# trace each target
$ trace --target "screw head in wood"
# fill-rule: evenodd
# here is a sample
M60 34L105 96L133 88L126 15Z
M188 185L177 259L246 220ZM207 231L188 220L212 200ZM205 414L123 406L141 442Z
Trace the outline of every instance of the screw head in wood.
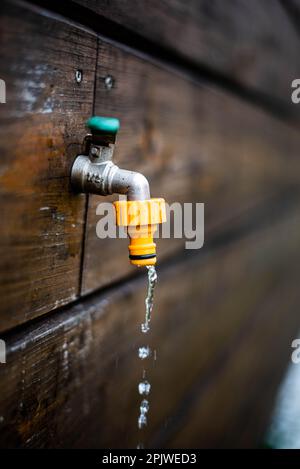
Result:
M75 75L75 79L77 83L81 83L83 75L82 70L78 70L80 69L76 70Z
M114 84L114 80L112 76L111 75L107 75L104 80L104 83L107 90L108 88L108 90L112 89Z

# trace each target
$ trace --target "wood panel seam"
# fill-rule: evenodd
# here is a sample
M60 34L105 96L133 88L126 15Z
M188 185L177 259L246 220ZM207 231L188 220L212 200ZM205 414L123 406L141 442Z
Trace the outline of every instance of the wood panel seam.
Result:
M87 233L87 224L89 205L89 194L86 194L85 206L84 215L83 229L82 240L81 254L80 267L79 275L78 296L80 297L82 296L83 278L84 267L85 255L85 248ZM92 108L92 112L94 115L96 95L97 81L97 68L98 64L99 46L99 39L97 36L96 48L95 67L94 80L93 97Z

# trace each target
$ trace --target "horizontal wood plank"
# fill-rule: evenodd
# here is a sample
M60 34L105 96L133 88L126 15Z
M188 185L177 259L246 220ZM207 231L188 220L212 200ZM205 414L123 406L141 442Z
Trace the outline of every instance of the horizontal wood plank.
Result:
M144 313L145 277L141 276L121 286L90 297L81 303L39 321L20 332L7 334L7 363L0 367L1 390L0 403L0 443L3 447L135 447L143 440L145 446L243 446L256 446L269 418L270 407L290 353L290 344L300 326L298 285L299 271L299 213L287 209L278 219L242 238L213 248L204 248L198 256L183 256L182 260L165 266L159 272L159 282L156 291L151 333L146 342L156 352L146 366L149 379L151 383L149 425L141 435L137 429L138 404L140 400L136 386L142 375L142 363L137 356L137 348L146 341L139 329ZM186 409L189 422L181 419Z
M75 3L82 5L95 13L124 27L157 44L186 57L195 63L222 74L242 84L262 92L267 95L281 99L283 103L291 105L291 110L296 111L290 101L291 81L299 76L299 56L298 52L299 38L281 2L276 0L268 2L261 0L240 0L232 2L204 0L169 0L163 1L153 0L149 1L133 0L129 2L122 0L75 0ZM101 21L98 21L98 31L101 35ZM135 43L139 49L139 42L136 38ZM113 24L110 29L113 35Z
M224 223L238 218L243 211L258 205L274 195L299 185L299 152L300 142L299 133L272 116L226 93L209 86L198 86L115 46L100 41L99 45L95 105L95 114L119 117L121 124L115 152L115 161L119 166L141 172L149 178L152 197L164 197L167 202L205 202L205 236L209 237L212 231L220 228ZM96 234L96 225L101 217L95 213L98 203L114 200L93 195L89 200L83 278L83 293L91 292L135 271L128 261L127 240L113 239L99 239ZM157 239L159 259L172 255L184 242L179 239ZM112 75L114 86L110 89L106 88L104 79Z
M93 91L96 55L96 37L82 30L34 10L4 0L1 4L1 62L0 77L6 81L7 103L0 105L0 140L1 150L0 173L0 206L2 221L0 225L0 298L0 330L6 329L33 318L75 299L79 293L80 266L85 204L85 196L72 194L69 185L69 171L74 157L80 150L85 131L84 121L92 112ZM82 70L84 76L79 84L75 79L76 70Z

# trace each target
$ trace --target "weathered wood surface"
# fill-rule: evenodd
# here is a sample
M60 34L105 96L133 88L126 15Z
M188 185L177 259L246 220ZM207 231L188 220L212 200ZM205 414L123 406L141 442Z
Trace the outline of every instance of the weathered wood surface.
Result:
M1 150L0 173L0 207L1 213L0 236L0 298L0 330L5 329L28 320L76 298L79 293L80 263L83 229L85 197L71 194L69 184L69 174L71 162L80 149L85 130L84 125L86 119L92 112L92 108L96 53L96 38L85 31L13 3L2 1L1 6L1 62L0 77L5 80L7 88L7 104L0 104L0 134ZM83 70L83 80L79 85L75 80L75 73L77 69Z
M0 204L2 219L0 226L0 332L22 323L22 327L0 335L7 341L7 364L0 364L0 447L135 447L141 441L151 447L226 447L255 446L261 444L276 391L291 352L290 346L299 329L299 214L293 211L299 184L299 137L292 127L220 88L195 83L124 48L98 40L93 33L23 3L1 2L0 78L7 83L7 103L0 106ZM149 178L153 196L164 196L168 202L205 202L206 247L192 255L183 250L183 240L158 240L159 259L162 263L149 344L158 357L146 366L151 386L149 427L140 436L136 426L139 400L137 386L142 374L142 364L137 357L137 348L145 342L138 329L144 314L145 278L127 263L127 241L96 239L96 205L107 198L89 197L83 273L81 269L86 197L70 192L68 172L85 133L84 122L94 109L95 113L120 117L121 129L115 156L118 165L143 172ZM290 83L299 73L298 35L289 10L280 2L247 1L230 2L192 1L138 2L75 0L92 11L97 13L187 58L206 74L206 67L248 87L290 104ZM39 316L101 287L108 287L44 317ZM105 76L113 76L113 89L105 88ZM81 83L75 82L76 69L84 72ZM289 0L286 4L297 8L298 0ZM131 274L137 274L126 282L120 282ZM95 84L95 109L92 101Z
M158 45L179 53L195 63L231 78L242 84L262 92L267 95L279 98L286 104L290 104L290 91L291 81L298 76L300 63L298 51L299 39L292 23L286 13L284 6L279 1L251 0L226 1L196 0L153 0L149 1L133 0L129 1L119 0L75 0L74 2L84 6L96 13L150 40ZM101 21L98 21L98 31L101 35ZM291 106L291 112L296 109Z
M115 161L119 166L140 171L149 178L152 196L165 198L167 202L205 202L205 234L208 238L212 231L220 228L224 223L237 218L246 210L264 203L269 198L294 186L299 186L299 151L300 143L299 132L261 110L212 87L195 85L116 47L100 41L99 45L95 105L95 114L116 116L122 121L115 152ZM128 240L110 239L97 239L96 225L100 218L96 213L97 204L113 199L90 196L89 201L85 249L82 293L86 293L120 279L135 271L128 261ZM159 260L173 254L184 242L178 239L157 240ZM113 89L106 89L104 80L109 74L114 78Z
M92 113L96 38L88 32L22 7L3 2L1 47L3 56L1 76L7 83L8 103L1 106L1 141L2 149L0 203L5 222L1 226L1 330L20 324L76 298L80 290L80 260L83 237L84 197L70 193L69 172L73 158L79 150L86 117ZM100 40L98 62L95 113L120 116L122 125L115 158L121 166L142 171L149 177L153 195L164 196L168 202L206 202L206 234L276 193L287 189L299 183L299 165L297 157L299 142L296 132L275 119L234 97L210 87L198 86ZM134 272L127 259L127 240L98 240L94 229L99 218L95 213L95 207L103 198L91 197L89 206L82 293L86 293ZM158 240L160 259L172 254L182 244L182 240ZM115 86L110 90L105 89L104 78L109 74L113 76ZM83 80L79 85L75 80L76 69L83 70Z
M255 446L261 442L277 386L289 358L291 342L300 327L299 310L299 212L287 210L283 201L278 218L238 240L227 238L227 243L215 243L215 247L205 248L196 256L186 256L161 269L156 293L152 330L147 342L157 354L157 361L151 360L147 366L151 387L149 425L143 435L139 435L136 426L139 399L137 385L142 373L142 363L137 356L137 348L146 341L138 329L144 314L145 277L140 277L87 299L69 309L53 313L49 319L44 318L16 333L6 335L8 349L7 364L0 367L1 392L0 399L0 445L4 447L135 447L141 438L147 446L225 446Z

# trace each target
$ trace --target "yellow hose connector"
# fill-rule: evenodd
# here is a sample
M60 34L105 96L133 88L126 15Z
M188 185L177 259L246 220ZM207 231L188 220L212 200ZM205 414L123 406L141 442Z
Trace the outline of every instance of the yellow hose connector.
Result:
M139 266L156 265L156 245L153 241L153 237L158 225L166 221L166 211L164 198L153 198L148 200L134 201L118 201L114 202L116 213L116 222L118 226L126 226L130 240L129 247L129 257L131 264Z

